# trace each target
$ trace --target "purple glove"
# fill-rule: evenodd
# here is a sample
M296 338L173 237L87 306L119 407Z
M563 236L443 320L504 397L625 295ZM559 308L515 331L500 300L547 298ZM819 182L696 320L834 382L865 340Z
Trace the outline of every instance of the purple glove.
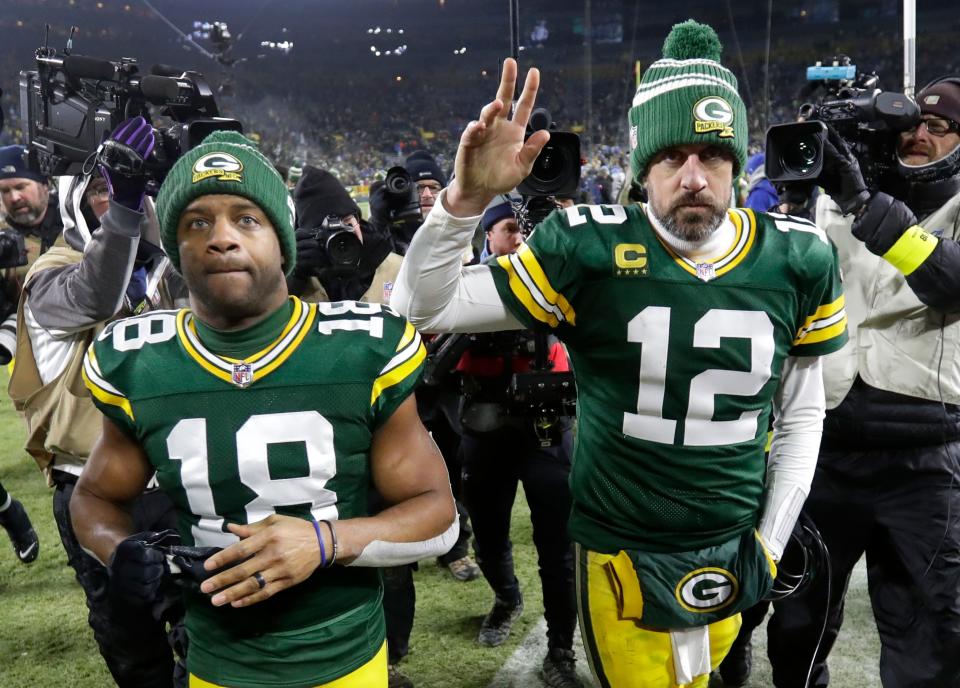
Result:
M154 129L141 115L121 123L102 145L98 160L101 172L107 183L112 200L134 211L140 211L148 181L148 177L145 162L152 152L156 143Z

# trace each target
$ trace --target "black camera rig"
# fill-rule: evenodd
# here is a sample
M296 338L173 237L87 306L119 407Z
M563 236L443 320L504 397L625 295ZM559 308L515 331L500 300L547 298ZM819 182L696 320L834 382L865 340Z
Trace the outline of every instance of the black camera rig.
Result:
M531 114L527 127L526 138L539 130L546 129L550 131L550 139L535 161L531 172L516 188L523 199L522 203L513 207L522 232L527 235L556 208L556 196L574 196L579 188L582 166L580 140L576 133L559 131L548 110L544 108L536 108Z
M361 239L357 235L353 227L344 222L338 215L328 215L320 226L312 229L312 237L324 249L322 263L316 266L316 274L348 275L353 273L359 268L363 246Z
M154 187L158 187L174 162L186 151L200 143L210 132L217 130L243 131L238 120L220 117L211 88L200 73L155 64L150 74L141 74L136 60L124 57L117 61L70 54L71 39L62 54L46 45L36 51L36 69L20 73L20 98L21 116L26 129L29 167L47 175L72 175L88 172L93 163L93 157L104 140L122 121L140 115L151 123L150 110L154 105L172 124L156 130L157 144L146 163L147 172Z
M849 57L841 55L833 59L829 66L819 62L807 69L807 85L800 95L815 98L799 107L799 116L803 121L771 126L767 131L765 164L767 177L773 183L799 182L812 184L822 170L826 124L832 126L848 145L857 158L865 180L870 188L879 188L889 183L896 166L896 143L898 134L916 125L919 120L919 109L913 99L903 94L881 90L877 73L860 73Z

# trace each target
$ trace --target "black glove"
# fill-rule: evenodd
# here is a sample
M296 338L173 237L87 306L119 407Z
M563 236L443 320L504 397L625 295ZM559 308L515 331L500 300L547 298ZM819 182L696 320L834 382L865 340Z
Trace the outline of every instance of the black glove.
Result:
M315 230L311 228L302 228L295 231L296 244L296 260L294 272L296 276L304 279L318 274L325 265L325 249L315 237Z
M128 208L137 211L141 209L148 181L148 177L145 162L154 149L156 141L154 130L143 117L139 116L122 122L103 144L98 155L98 161L101 171L107 183L111 199Z
M863 242L872 253L883 256L903 234L906 229L917 224L917 219L911 210L902 202L882 192L878 192L870 198L861 214L854 222L851 229L854 236Z
M207 571L203 566L206 559L223 549L218 547L192 547L178 544L159 548L166 555L171 571L172 580L176 585L199 593L201 583L208 578L217 574L221 570Z
M161 588L165 578L169 573L166 556L158 546L168 546L180 543L179 535L173 529L160 532L144 532L129 536L118 545L111 558L108 566L111 594L124 603L141 607L152 605L162 597Z
M817 180L819 184L838 206L844 214L854 213L866 203L870 196L857 160L845 142L832 126L827 125L827 137L824 142L824 155L823 168Z

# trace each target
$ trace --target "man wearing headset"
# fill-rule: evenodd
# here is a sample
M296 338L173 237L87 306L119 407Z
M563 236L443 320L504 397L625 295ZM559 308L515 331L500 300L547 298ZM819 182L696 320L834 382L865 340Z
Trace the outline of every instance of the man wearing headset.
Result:
M879 671L882 685L939 688L960 684L960 351L960 78L946 76L927 85L917 96L922 120L916 128L900 134L897 157L903 202L883 192L868 192L858 165L842 140L831 131L825 153L825 172L819 181L827 193L817 200L816 221L838 246L851 339L841 350L823 358L827 410L818 465L805 508L818 527L832 555L830 576L822 575L807 594L778 603L768 628L774 683L779 688L828 686L826 659L842 623L844 596L852 567L866 552L869 590L882 646ZM805 681L815 652L809 684Z

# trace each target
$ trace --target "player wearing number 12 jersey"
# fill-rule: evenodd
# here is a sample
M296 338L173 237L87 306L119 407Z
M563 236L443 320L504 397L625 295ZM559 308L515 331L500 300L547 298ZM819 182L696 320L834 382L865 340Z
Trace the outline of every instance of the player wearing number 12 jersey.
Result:
M629 112L634 135L633 169L648 193L649 204L629 206L576 206L546 218L518 253L478 267L460 268L454 256L470 238L476 215L494 194L508 191L528 174L547 133L523 134L537 90L538 74L531 69L511 120L505 105L513 95L517 67L507 60L498 96L463 133L454 179L412 241L391 303L426 331L477 331L527 327L553 330L568 346L578 386L578 432L571 481L573 503L569 526L578 547L577 576L581 625L590 664L601 686L657 688L705 685L737 634L740 612L769 592L784 547L806 495L815 464L824 408L820 356L840 348L846 340L846 321L834 249L819 228L794 218L728 209L733 176L746 159L746 113L732 74L719 63L720 45L712 29L691 21L674 27L664 46L664 58L648 68ZM769 466L764 463L764 449L770 417L775 428Z
M223 549L204 560L208 577L197 592L186 592L189 686L237 688L331 686L346 688L388 685L379 568L444 553L456 539L457 525L444 464L418 419L412 395L426 354L415 328L385 306L350 302L309 304L287 295L283 266L294 266L295 246L285 184L249 141L235 133L215 133L177 162L165 181L156 204L165 248L190 290L191 309L157 312L112 323L91 346L84 363L85 382L105 417L103 434L70 505L81 543L111 566L111 586L150 597L168 572L163 555L150 547L153 534L131 536L122 506L153 472L176 505L183 544ZM391 506L373 518L366 515L367 493L373 483Z

